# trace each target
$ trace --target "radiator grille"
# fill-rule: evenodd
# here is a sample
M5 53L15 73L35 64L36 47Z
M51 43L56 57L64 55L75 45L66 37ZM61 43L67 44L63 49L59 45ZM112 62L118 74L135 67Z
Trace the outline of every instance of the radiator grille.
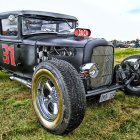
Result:
M113 70L113 61L114 63L113 47L111 46L100 46L93 48L93 52L92 56L91 61L92 62L97 64L99 68L99 73L97 77L93 79L92 77L90 80L91 86L92 88L96 88L107 85L111 84L112 80Z

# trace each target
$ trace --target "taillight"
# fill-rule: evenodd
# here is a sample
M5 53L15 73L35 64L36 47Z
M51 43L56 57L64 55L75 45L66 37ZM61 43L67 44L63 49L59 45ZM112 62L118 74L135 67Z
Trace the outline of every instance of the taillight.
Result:
M75 37L76 36L87 37L91 35L91 31L88 29L86 29L76 28L74 32Z

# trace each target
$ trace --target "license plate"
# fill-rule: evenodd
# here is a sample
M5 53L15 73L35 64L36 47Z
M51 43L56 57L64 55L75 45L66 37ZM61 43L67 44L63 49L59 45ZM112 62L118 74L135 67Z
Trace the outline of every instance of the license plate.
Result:
M99 102L103 102L111 99L114 98L116 91L112 91L104 94L101 94Z

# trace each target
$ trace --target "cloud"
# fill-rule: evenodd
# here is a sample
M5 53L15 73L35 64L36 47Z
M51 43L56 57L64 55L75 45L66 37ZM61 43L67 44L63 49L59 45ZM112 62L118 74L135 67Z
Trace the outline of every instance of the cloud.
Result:
M80 27L88 28L91 29L93 37L98 38L98 37L105 38L109 40L113 39L128 40L134 39L136 38L140 38L140 20L139 16L140 10L139 6L140 4L140 0L104 0L106 1L100 0L87 0L89 1L81 0L73 0L69 1L63 0L60 1L56 0L25 0L13 0L11 1L7 0L3 0L5 1L1 1L2 8L1 6L0 11L1 12L5 11L22 10L33 10L46 11L50 12L61 13L76 16L79 20ZM9 5L6 4L9 3Z
M137 9L133 9L128 12L128 13L135 14L140 14L140 8L135 8Z

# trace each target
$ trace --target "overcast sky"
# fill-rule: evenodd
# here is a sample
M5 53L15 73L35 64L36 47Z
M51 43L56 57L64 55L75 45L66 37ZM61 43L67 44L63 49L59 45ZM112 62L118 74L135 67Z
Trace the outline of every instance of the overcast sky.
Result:
M35 10L53 12L67 14L75 16L79 19L79 23L80 27L83 27L91 29L92 33L92 37L99 38L97 37L105 38L108 40L116 39L123 40L130 40L138 38L140 39L140 0L10 0L2 0L0 6L0 12L18 10Z

